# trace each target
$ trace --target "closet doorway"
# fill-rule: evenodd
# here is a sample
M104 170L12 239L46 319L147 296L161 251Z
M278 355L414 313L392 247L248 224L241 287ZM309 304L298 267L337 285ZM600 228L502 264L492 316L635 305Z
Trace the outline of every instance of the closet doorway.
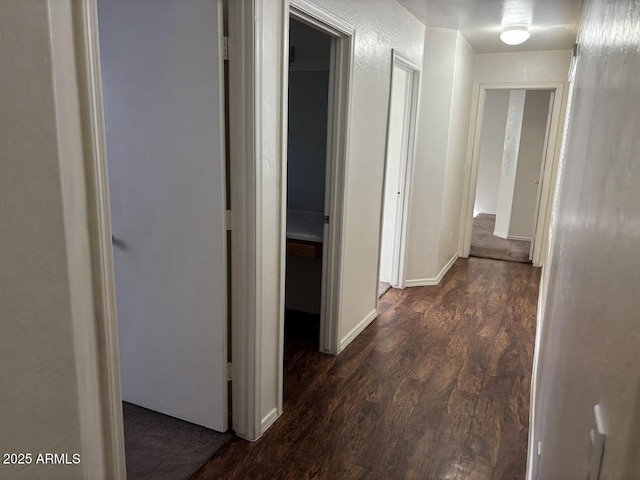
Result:
M418 98L419 68L410 63L395 51L392 51L392 65L388 120L386 154L381 221L378 298L390 287L404 288L404 265L408 204L412 162L414 151Z
M285 359L292 348L299 348L301 342L316 350L320 348L320 328L324 277L325 235L326 186L328 169L327 152L331 43L330 36L302 22L291 18L289 27L288 112L287 157L286 261L285 294Z

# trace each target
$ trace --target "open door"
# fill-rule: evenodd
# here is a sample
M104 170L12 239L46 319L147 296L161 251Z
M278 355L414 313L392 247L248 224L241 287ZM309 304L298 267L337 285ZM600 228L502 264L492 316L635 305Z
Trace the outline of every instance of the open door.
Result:
M114 253L123 400L219 431L227 430L227 278L226 251L222 65L220 49L222 35L221 2L208 0L99 0L99 20Z
M539 176L536 182L537 186L538 186L535 207L534 220L532 232L533 232L529 255L529 260L533 260L534 250L537 236L537 230L539 226L539 217L541 197L542 197L544 174L546 166L548 146L552 120L553 107L555 95L555 91L551 90L550 93L549 106L546 127L543 149L543 153Z
M383 201L381 217L380 257L379 262L379 292L389 287L404 288L404 251L411 168L415 138L419 69L412 65L395 51L392 51L392 69L388 119Z

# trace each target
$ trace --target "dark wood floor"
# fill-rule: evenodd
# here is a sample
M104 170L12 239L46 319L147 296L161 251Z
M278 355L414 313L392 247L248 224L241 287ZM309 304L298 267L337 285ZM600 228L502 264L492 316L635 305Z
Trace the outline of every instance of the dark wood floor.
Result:
M380 316L337 358L317 353L317 323L309 336L300 324L287 325L285 376L285 403L283 415L258 442L233 441L222 454L205 465L192 479L406 479L523 480L525 472L529 401L539 270L525 264L473 258L458 260L439 286L391 290L379 301Z

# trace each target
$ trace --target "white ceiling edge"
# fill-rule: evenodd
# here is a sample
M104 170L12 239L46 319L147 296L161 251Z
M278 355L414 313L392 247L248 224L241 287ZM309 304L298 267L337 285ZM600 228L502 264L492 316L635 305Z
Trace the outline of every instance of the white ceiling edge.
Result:
M556 50L570 50L575 40L583 0L397 0L426 26L458 30L477 54ZM522 44L514 46L503 44L499 38L502 28L503 20L507 23L529 23L530 38Z

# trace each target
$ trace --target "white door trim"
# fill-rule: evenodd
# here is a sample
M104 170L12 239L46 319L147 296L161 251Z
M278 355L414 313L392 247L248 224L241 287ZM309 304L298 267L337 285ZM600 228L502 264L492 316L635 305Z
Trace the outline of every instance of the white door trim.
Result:
M486 91L495 89L508 90L514 89L537 90L554 90L555 99L553 107L548 145L545 152L545 164L541 197L539 207L533 257L532 261L534 266L542 266L545 260L546 254L550 215L552 204L555 180L557 172L562 135L560 129L563 123L561 118L566 106L565 82L536 82L534 83L486 83L476 84L474 91L474 100L472 106L470 132L470 148L465 168L465 178L460 228L461 232L459 248L462 257L468 258L470 252L473 217L473 210L475 199L478 173L479 151L486 95Z
M330 102L328 113L327 156L328 181L325 186L325 194L329 223L325 228L323 247L323 281L321 305L320 350L325 353L336 354L340 353L340 315L342 266L341 255L343 250L344 212L346 205L344 191L346 183L349 136L349 108L352 90L352 76L356 28L329 12L306 0L290 0L286 14L283 50L283 87L281 103L283 114L283 121L281 125L282 150L281 167L283 174L281 178L281 213L283 220L281 236L281 249L282 255L281 272L284 273L286 254L286 206L287 122L288 98L287 94L289 54L288 19L292 17L321 31L332 37L332 47L329 94ZM284 274L281 274L281 331L284 325ZM283 338L279 344L280 359L283 359ZM282 393L282 377L278 390ZM279 366L282 375L282 361Z
M97 0L71 3L80 26L75 36L79 44L77 63L81 86L80 101L86 128L83 132L85 147L85 159L91 255L94 263L93 276L93 290L98 337L99 382L103 424L105 471L105 478L126 479L119 356L119 343L116 308L108 177L107 172L106 139L100 59ZM79 408L93 409L95 405L83 405ZM82 362L88 359L77 357L75 362Z
M391 116L391 101L394 78L393 70L396 66L405 70L409 74L411 81L410 90L405 98L406 103L404 123L407 127L403 131L403 147L400 171L400 182L403 186L404 190L401 203L398 207L398 224L395 231L393 259L395 259L392 270L391 286L397 288L406 288L406 249L409 212L413 172L417 139L417 129L419 110L421 77L421 67L414 64L405 56L396 50L392 49L390 92L389 97L387 121L387 135L385 153L385 164L383 178L383 199L380 215L380 234L377 278L380 278L384 207L384 192L386 183L387 163L390 145L389 140ZM378 303L378 296L376 287L376 310Z
M256 16L256 2L252 0L238 0L229 3L229 109L230 189L231 225L231 305L232 399L233 431L240 437L252 441L258 439L262 432L260 383L261 375L261 339L259 335L261 324L261 313L257 305L260 294L261 237L258 233L261 225L260 211L257 202L261 194L260 169L260 109L259 52L261 47Z

